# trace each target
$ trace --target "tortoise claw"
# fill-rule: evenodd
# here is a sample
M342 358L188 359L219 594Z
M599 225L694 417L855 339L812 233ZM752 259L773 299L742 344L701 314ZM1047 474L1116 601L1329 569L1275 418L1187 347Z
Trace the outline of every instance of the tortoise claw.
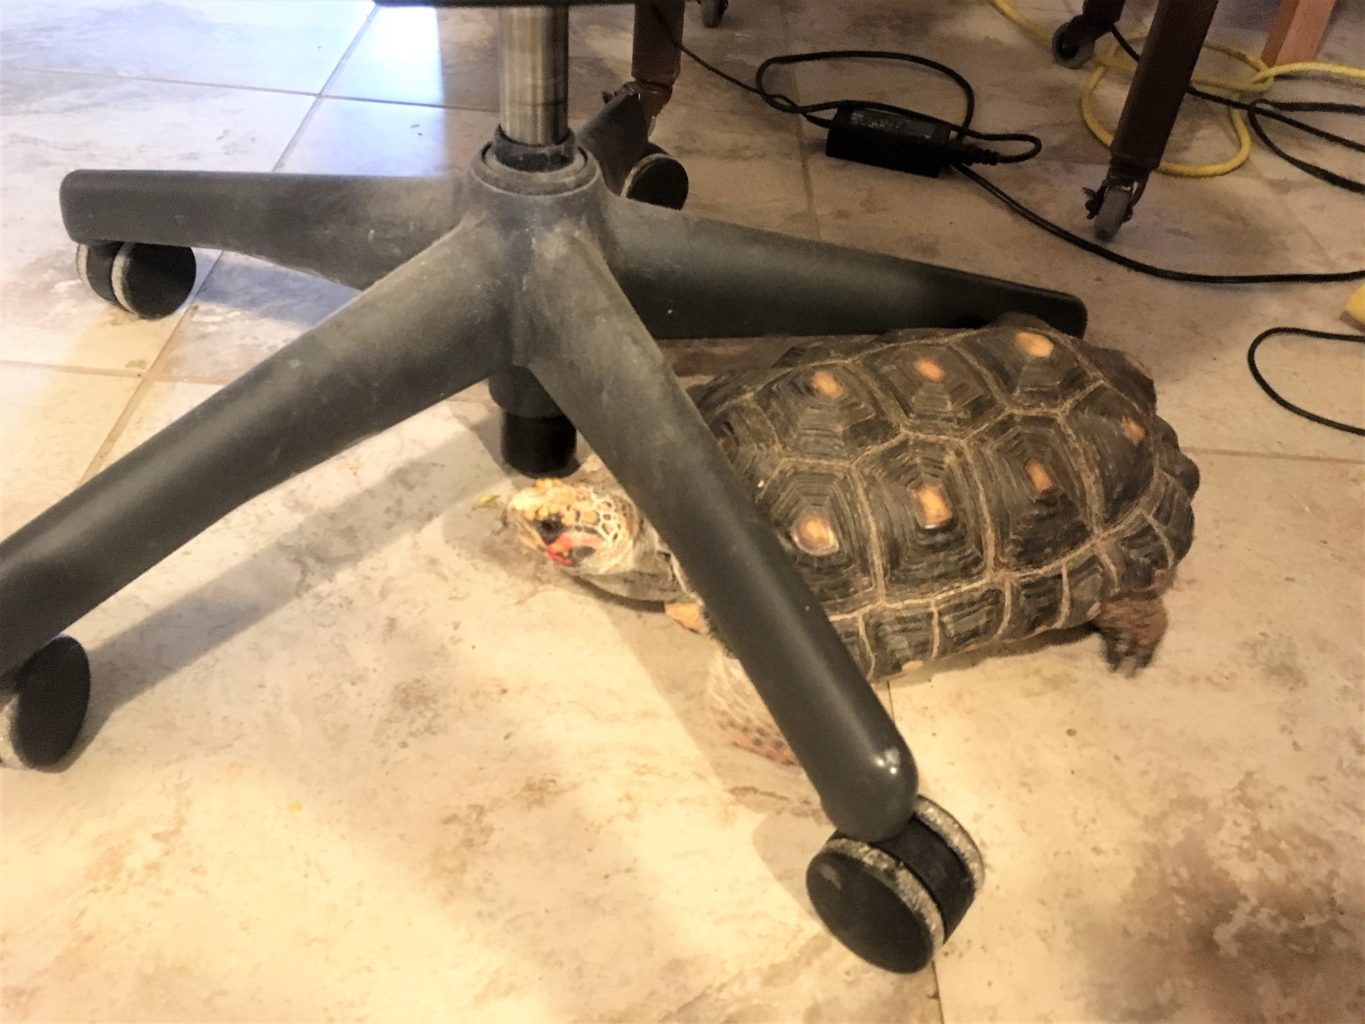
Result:
M1105 658L1110 670L1126 677L1131 678L1150 665L1155 653L1155 648L1142 645L1125 635L1105 632L1103 636Z

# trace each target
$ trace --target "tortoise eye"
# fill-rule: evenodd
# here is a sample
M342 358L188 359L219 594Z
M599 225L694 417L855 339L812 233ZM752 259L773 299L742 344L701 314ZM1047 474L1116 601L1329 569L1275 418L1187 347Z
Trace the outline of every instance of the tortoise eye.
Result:
M547 543L554 542L564 531L562 518L557 512L540 520L536 524L537 531L542 540Z

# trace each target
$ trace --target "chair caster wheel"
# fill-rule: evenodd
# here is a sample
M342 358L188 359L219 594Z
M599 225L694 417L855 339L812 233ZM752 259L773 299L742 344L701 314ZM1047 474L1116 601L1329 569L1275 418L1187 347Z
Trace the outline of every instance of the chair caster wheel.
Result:
M701 0L703 26L710 28L718 27L728 7L728 0Z
M890 972L909 973L924 969L958 925L985 880L981 853L961 825L937 804L920 797L915 816L898 835L873 845L835 833L813 859L806 874L807 890L815 909L830 932L859 957Z
M77 271L82 280L100 297L141 318L155 319L167 316L183 305L193 290L196 277L195 257L191 248L146 243L110 242L77 246Z
M4 676L0 683L0 766L8 768L45 768L53 766L66 756L76 741L84 722L90 695L90 672L88 660L81 644L63 634L50 641L18 668Z
M1063 24L1054 32L1051 42L1051 50L1054 62L1063 67L1074 69L1084 66L1093 56L1095 45L1095 39L1085 33L1085 25L1078 17Z
M1139 189L1132 185L1105 184L1097 193L1093 194L1087 205L1088 212L1095 220L1095 232L1098 238L1104 241L1112 240L1117 234L1122 225L1131 218L1133 209L1140 195Z

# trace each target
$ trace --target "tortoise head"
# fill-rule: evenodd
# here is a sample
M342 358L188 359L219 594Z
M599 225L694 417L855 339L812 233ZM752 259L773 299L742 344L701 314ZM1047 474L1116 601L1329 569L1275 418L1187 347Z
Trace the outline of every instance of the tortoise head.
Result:
M574 574L589 577L616 575L634 570L637 557L637 543L641 530L641 517L633 501L619 488L547 479L542 479L514 494L506 507L505 518L515 529L522 543Z

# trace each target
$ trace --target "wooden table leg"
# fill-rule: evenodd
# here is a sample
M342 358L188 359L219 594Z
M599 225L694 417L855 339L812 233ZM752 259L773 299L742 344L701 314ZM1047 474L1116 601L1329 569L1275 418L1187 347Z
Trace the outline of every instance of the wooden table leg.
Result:
M1313 60L1317 54L1336 0L1280 0L1279 5L1261 58L1270 65Z

